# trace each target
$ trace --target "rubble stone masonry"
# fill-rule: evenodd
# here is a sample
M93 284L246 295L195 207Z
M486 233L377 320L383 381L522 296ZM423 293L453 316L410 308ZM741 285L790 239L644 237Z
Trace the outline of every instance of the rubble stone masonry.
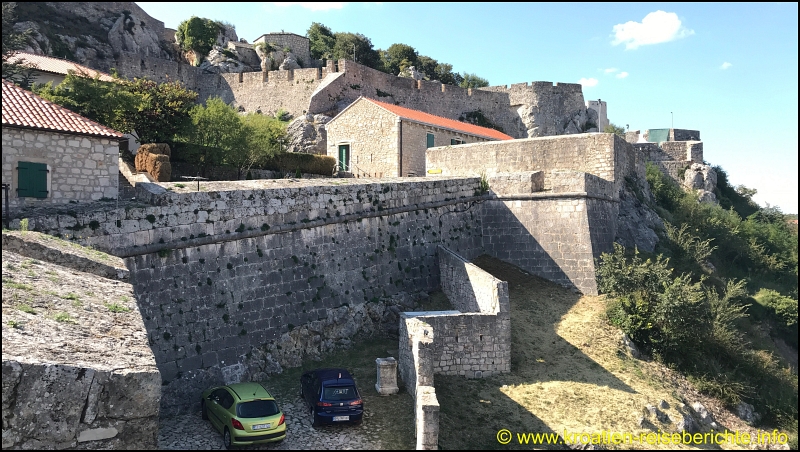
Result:
M58 133L38 130L31 130L3 126L2 131L2 178L5 183L11 183L12 189L9 193L9 207L13 209L24 206L33 206L53 204L66 204L70 202L90 202L106 198L115 199L118 193L118 166L119 150L117 141L106 138ZM48 164L48 194L46 198L19 198L14 188L18 187L18 172L17 167L19 161Z

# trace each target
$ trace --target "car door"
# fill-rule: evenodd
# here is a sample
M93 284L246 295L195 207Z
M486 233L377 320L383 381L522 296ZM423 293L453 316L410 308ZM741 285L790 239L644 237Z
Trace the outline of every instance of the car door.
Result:
M305 382L303 386L304 390L304 398L307 405L313 409L316 403L315 396L315 390L317 379L313 373L305 374Z
M225 422L224 418L225 418L224 412L225 410L221 404L223 400L230 396L225 388L220 388L215 390L209 395L209 399L207 402L207 410L209 419L214 427L221 431Z

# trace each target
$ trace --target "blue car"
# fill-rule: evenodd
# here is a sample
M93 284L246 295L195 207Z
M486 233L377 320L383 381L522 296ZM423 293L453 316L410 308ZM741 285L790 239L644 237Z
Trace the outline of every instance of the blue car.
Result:
M363 401L356 387L355 381L347 370L335 368L325 368L305 372L301 377L301 396L309 408L312 418L312 425L316 427L322 424L336 424L345 423L360 424L362 420L364 411Z

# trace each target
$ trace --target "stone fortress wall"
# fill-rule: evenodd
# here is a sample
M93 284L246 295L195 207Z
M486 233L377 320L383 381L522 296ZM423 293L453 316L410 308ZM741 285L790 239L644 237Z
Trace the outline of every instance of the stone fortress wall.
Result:
M465 120L469 114L478 114L510 136L522 138L582 132L579 122L587 120L580 114L586 112L580 85L544 82L525 83L476 89L467 89L435 82L394 76L347 60L328 61L324 67L278 71L212 74L187 64L129 52L120 52L117 58L117 70L126 77L145 77L162 82L180 80L189 88L199 92L201 102L215 95L244 112L274 113L281 108L295 116L320 113L334 115L361 96L367 97L448 118Z
M435 289L441 285L436 255L440 244L469 260L484 252L535 271L562 284L594 294L592 250L610 248L616 216L601 218L608 223L606 236L590 230L612 203L592 191L608 193L613 183L579 173L563 179L575 182L558 193L540 192L545 175L529 173L519 177L507 177L496 187L509 192L480 194L480 178L347 179L298 181L293 189L281 181L241 181L242 189L233 191L174 193L153 184L140 183L135 187L141 207L30 218L28 227L128 257L126 262L162 378L165 414L191 408L200 389L224 381L259 378L283 366L299 365L304 356L315 356L348 343L356 332L368 333L397 325L399 312L411 306L406 302L412 294ZM488 328L488 324L474 325L458 316L454 329ZM606 153L609 164L618 160L613 157L616 147ZM276 188L256 188L256 184L271 184ZM460 342L472 337L460 334Z
M298 63L303 67L313 67L313 61L310 52L310 42L308 38L294 33L278 32L273 32L262 35L253 41L254 45L262 42L274 44L279 51L288 48L297 58Z
M651 162L667 175L680 184L683 184L682 172L694 163L702 164L704 160L703 153L703 143L700 139L700 132L696 130L676 129L652 129L644 132L634 131L626 133L625 140L631 143L636 153L642 160ZM646 141L657 135L665 137L667 141L653 142ZM644 141L640 140L640 136L644 137Z

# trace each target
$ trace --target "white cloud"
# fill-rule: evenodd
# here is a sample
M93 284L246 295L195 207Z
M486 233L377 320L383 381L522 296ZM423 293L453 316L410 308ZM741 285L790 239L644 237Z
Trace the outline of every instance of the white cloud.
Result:
M629 73L624 71L619 73L616 76L616 78L622 79L628 77Z
M584 87L591 87L595 86L599 83L597 79L593 78L582 78L578 80L578 83L582 85Z
M683 38L688 36L694 34L694 31L687 28L682 25L681 21L675 13L669 13L660 10L650 13L645 16L641 23L632 21L627 22L623 24L618 24L613 27L614 37L611 45L618 45L625 42L626 49L634 49L644 45L649 45L667 42Z
M303 8L308 9L312 11L321 11L333 9L342 9L346 3L344 2L332 2L328 3L322 2L273 2L274 5L279 6L286 7L296 5L300 6Z
M732 64L728 62L724 62L720 67L720 69L725 70L731 67L732 65Z
M606 74L611 74L616 72L619 70L616 68L608 68L604 70L605 75Z

